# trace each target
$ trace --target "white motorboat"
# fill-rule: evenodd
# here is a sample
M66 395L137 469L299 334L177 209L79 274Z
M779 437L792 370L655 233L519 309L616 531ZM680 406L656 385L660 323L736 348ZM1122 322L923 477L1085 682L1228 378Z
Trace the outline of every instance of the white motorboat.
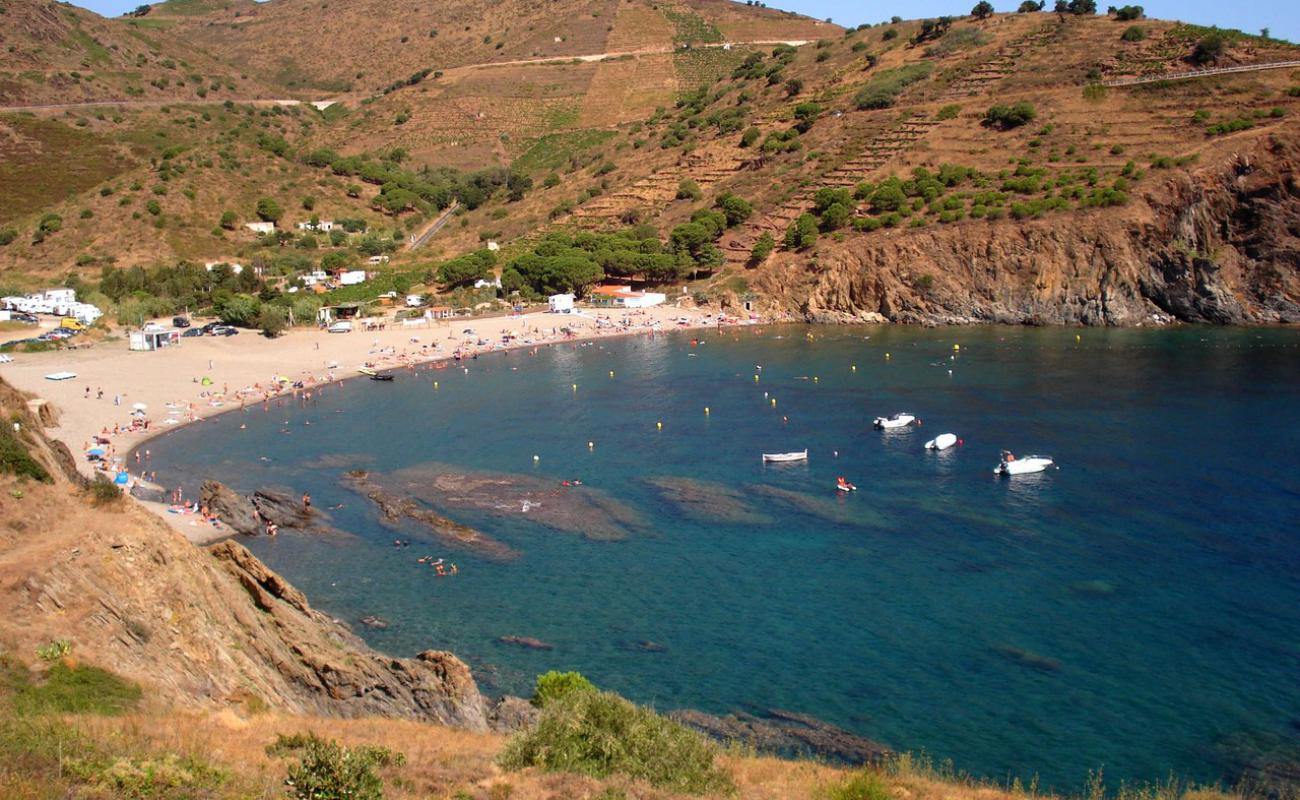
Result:
M766 453L762 454L762 459L764 463L780 463L800 461L806 461L808 457L808 452L806 449L802 451L770 454Z
M944 433L931 440L927 441L924 446L927 450L943 451L957 444L959 440L955 434L949 433Z
M1017 457L1007 451L1003 451L1002 458L993 473L1000 476L1010 476L1042 472L1049 468L1055 466L1052 457L1033 455L1022 457Z
M904 412L899 412L887 417L877 417L873 422L874 428L883 430L902 428L913 424L918 421L914 415Z

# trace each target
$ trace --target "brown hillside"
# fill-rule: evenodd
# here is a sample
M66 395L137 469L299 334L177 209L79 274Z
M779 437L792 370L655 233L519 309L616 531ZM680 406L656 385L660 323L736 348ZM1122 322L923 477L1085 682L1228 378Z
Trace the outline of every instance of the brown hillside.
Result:
M264 88L257 78L191 47L166 32L166 26L143 20L109 20L72 5L45 0L4 0L0 17L0 106L18 106L120 100L139 102L200 98L254 98L263 96Z
M371 94L422 69L443 70L467 65L544 58L566 58L618 51L671 48L684 43L813 38L838 32L837 27L787 13L741 5L725 0L699 0L653 4L644 0L586 0L422 3L409 0L381 3L370 0L334 4L303 0L206 4L173 1L156 6L147 19L172 26L174 33L240 64L288 90L301 92Z

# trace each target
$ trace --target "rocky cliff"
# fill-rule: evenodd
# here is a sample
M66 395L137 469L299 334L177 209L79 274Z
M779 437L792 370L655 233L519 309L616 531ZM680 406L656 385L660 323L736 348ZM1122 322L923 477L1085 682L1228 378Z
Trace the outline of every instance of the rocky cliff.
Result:
M371 650L345 626L311 607L304 595L237 543L230 541L199 549L150 513L125 500L98 505L76 479L63 448L45 439L27 401L0 381L0 405L19 422L25 447L53 474L49 484L0 476L0 591L0 643L28 653L54 639L69 639L75 655L108 667L150 688L150 695L177 706L245 704L250 707L270 706L293 713L343 717L379 716L428 720L473 730L486 730L494 724L496 707L481 696L468 667L451 653L429 650L412 659L392 658Z
M1300 135L1279 133L1255 140L1244 149L1191 172L1147 176L1142 193L1124 207L1063 214L1027 221L969 221L951 225L847 235L837 242L825 236L811 254L781 253L754 276L750 286L777 310L818 322L887 321L918 323L999 322L1037 324L1138 325L1174 320L1230 324L1300 323Z

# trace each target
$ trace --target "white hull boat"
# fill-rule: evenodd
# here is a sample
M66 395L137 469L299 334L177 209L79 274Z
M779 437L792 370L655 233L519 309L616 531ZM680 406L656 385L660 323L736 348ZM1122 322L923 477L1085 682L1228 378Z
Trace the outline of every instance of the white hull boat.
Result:
M762 454L762 461L765 463L781 463L801 461L806 461L808 457L806 448L804 451L783 453L778 453L770 454L766 453Z
M1052 458L1032 455L1012 460L1003 460L994 470L994 474L1002 476L1010 476L1042 472L1051 467L1055 466Z
M888 417L877 417L873 422L873 426L878 429L885 430L902 428L913 424L917 420L914 415L900 412Z
M955 434L949 433L938 435L936 438L926 442L924 446L927 450L943 451L956 445L958 440Z

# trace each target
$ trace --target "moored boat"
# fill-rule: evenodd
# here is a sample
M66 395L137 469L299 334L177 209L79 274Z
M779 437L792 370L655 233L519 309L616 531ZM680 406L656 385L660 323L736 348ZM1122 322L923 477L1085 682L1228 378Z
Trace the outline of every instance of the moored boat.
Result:
M806 449L802 451L782 453L766 453L762 454L762 461L765 463L779 463L801 461L806 461L808 457L808 452Z
M1010 476L1042 472L1051 467L1055 467L1054 460L1050 457L1034 455L1030 455L1023 457L1017 457L1009 451L1004 450L1001 460L994 470L994 474L1001 476Z
M959 443L959 440L955 434L949 433L944 433L925 443L924 449L940 451L945 450Z
M873 426L877 429L883 430L903 428L913 424L919 424L919 420L914 415L904 412L899 412L887 417L876 417L873 422Z

